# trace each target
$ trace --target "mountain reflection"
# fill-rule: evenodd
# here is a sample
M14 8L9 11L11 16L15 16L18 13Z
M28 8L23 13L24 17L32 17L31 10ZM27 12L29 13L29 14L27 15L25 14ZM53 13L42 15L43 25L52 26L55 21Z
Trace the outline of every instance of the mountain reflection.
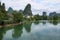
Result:
M54 39L54 38L60 37L60 31L59 30L60 30L60 28L58 24L60 24L59 21L56 21L56 20L50 21L49 19L48 21L45 20L45 21L36 21L36 22L34 22L34 24L32 22L24 23L23 24L18 24L18 25L16 25L13 27L0 28L0 40L4 40L4 39L7 39L10 40L10 39L15 40L15 38L19 40L25 37L27 38L28 36L29 40L30 40L31 36L35 37L35 36L37 37L36 40L39 40L40 39L43 40L48 38L48 39L51 38L51 39ZM11 36L7 33L9 29L10 30L13 29ZM56 37L56 35L59 35ZM17 38L20 38L20 39ZM41 24L41 23L43 23ZM25 30L23 31L23 30ZM27 31L25 32L25 31ZM32 33L30 34L30 33ZM52 35L54 35L52 36ZM41 38L41 37L43 37ZM51 25L52 24L52 25ZM34 27L33 26L34 26ZM46 27L47 26L47 27ZM51 35L51 36L50 36ZM12 37L11 36L12 36ZM46 36L46 37L45 36ZM48 36L49 36L49 37ZM55 37L54 36L55 36ZM6 38L5 38L6 37ZM8 37L9 37L9 38ZM11 38L10 38L11 37ZM42 39L43 38L43 39Z
M23 23L25 24L17 25L14 27L14 31L12 35L15 39L16 38L21 37L21 35L23 32L23 26L27 32L30 32L31 30L31 24L33 23Z
M31 31L31 24L33 23L29 22L31 23L26 23L23 25L26 31L29 32Z
M22 32L23 26L21 25L16 25L14 28L14 33L11 35L15 38L16 38L20 37L23 32L23 30Z

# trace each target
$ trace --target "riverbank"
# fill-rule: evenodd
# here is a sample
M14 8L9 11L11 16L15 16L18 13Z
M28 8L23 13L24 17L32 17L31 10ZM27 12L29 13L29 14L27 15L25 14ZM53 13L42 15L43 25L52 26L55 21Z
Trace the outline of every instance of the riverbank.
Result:
M10 24L0 25L0 28L9 27L14 27L14 26L22 23L12 23L14 24Z
M55 21L60 22L59 20L38 20L36 21L25 21L17 23L12 23L8 24L0 25L0 28L9 27L14 27L15 25L19 25L28 23L35 22L33 23L38 22L47 22L45 21L52 22L57 22Z

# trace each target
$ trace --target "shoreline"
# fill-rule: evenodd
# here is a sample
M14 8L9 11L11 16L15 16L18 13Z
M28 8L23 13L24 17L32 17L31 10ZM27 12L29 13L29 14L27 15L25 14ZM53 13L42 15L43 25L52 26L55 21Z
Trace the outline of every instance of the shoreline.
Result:
M10 24L0 25L0 28L8 27L11 26L9 27L14 27L16 25L21 24L23 23L14 23Z
M24 22L16 23L8 24L0 25L0 28L9 27L14 27L15 25L19 25L20 23L20 25L24 23L33 22L37 22L35 21L22 21ZM50 21L55 21L53 20L47 20ZM58 21L60 20L55 20ZM40 19L39 21L41 21Z

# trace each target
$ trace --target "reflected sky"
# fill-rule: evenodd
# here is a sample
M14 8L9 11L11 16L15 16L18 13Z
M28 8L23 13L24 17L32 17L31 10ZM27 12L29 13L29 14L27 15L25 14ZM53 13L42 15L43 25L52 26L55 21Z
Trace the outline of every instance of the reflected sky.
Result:
M57 25L54 25L54 24L48 22L44 24L42 22L40 22L36 25L35 23L28 23L27 24L26 23L22 25L18 25L15 27L8 30L6 30L6 33L5 34L3 34L3 39L2 40L60 40L60 23L58 23ZM14 36L16 37L14 38ZM15 35L13 36L13 35ZM26 26L27 25L27 26ZM28 31L29 30L29 31ZM19 36L18 36L19 35Z

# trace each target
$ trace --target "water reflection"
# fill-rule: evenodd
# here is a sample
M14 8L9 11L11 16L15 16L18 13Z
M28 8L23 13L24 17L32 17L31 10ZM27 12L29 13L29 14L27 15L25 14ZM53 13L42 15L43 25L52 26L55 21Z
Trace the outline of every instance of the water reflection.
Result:
M25 24L17 25L14 27L14 33L11 35L15 38L21 37L21 35L23 32L23 26L25 28L26 32L30 32L31 30L31 24L33 23L23 23Z
M53 20L51 21L48 22L54 24L52 25L57 25L59 23L58 20Z
M29 22L31 23L26 23L23 25L26 31L29 32L31 31L31 24L33 23Z
M16 38L20 37L23 32L23 30L22 32L23 26L21 25L17 25L14 27L14 31L12 35L15 39Z
M60 29L53 28L55 29L51 28L53 29L45 29L41 31L38 31L33 34L36 38L34 39L39 40L60 40L59 36L60 38L60 30L59 32Z
M0 31L0 40L2 40L4 32L5 32L3 28L1 28Z
M35 21L34 24L37 25L41 22L38 21Z
M46 24L46 20L43 20L42 24L43 23L44 26Z
M20 25L15 25L14 27L0 28L0 40L7 40L8 39L8 40L60 40L59 36L60 37L60 27L59 26L60 26L60 23L58 21L46 21L46 20L45 21L38 21L33 23L32 22L26 23ZM11 33L10 34L8 30L12 30L12 31L10 31ZM10 37L9 39L8 37ZM27 31L25 32L25 31ZM58 25L59 24L59 25ZM13 29L13 30L12 29ZM24 30L24 31L23 31Z

